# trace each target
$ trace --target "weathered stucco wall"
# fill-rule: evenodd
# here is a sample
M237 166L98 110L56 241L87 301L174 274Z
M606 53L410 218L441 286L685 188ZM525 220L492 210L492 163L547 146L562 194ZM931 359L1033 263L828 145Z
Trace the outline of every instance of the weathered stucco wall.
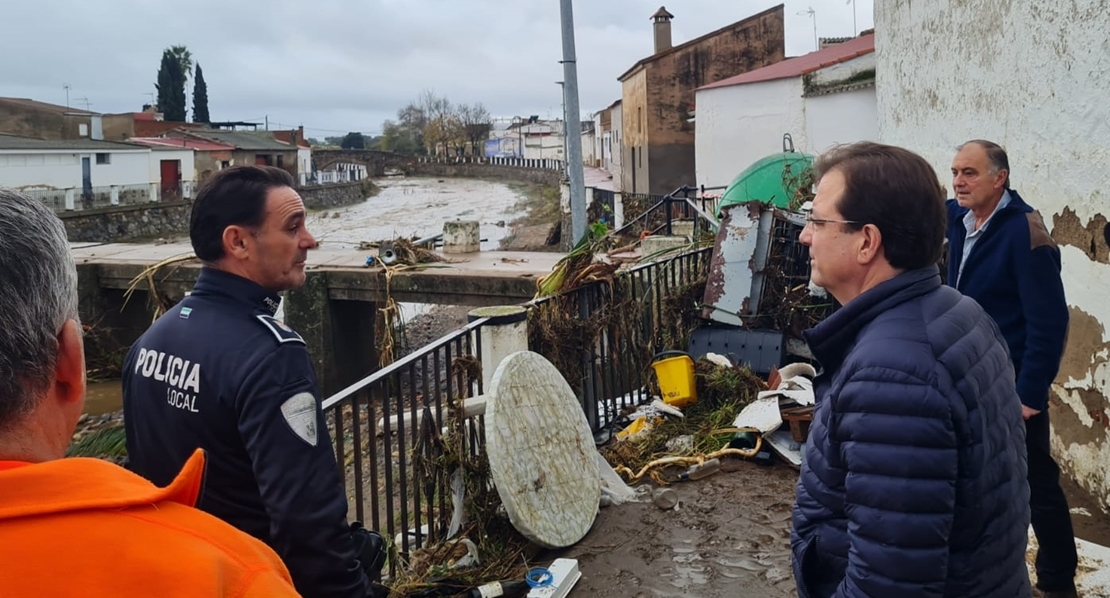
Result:
M914 149L932 162L950 189L949 169L955 145L972 138L989 138L1008 148L1013 186L1042 213L1062 251L1064 284L1072 316L1067 349L1052 399L1053 444L1066 471L1110 508L1110 480L1105 471L1110 458L1110 337L1107 330L1110 318L1108 249L1101 234L1109 208L1103 167L1110 162L1110 110L1105 99L1110 96L1110 15L1105 0L1076 0L1066 3L1027 2L1023 0L943 0L928 4L906 0L875 3L877 62L877 98L880 140Z
M622 84L622 127L621 131L622 189L631 192L647 193L649 166L643 158L648 146L648 135L650 116L647 106L647 70L651 64L628 77Z

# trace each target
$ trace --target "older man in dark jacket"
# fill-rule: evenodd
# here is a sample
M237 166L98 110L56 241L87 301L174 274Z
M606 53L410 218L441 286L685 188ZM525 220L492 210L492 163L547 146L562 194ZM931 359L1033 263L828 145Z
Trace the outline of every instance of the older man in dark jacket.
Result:
M934 171L923 158L901 148L863 142L831 151L817 162L818 188L801 241L810 246L813 282L829 291L844 307L805 335L823 370L816 383L817 404L798 487L792 538L795 577L801 598L850 597L1026 597L1031 591L1025 560L1029 514L1022 410L1007 349L996 325L977 303L942 285L937 265L945 232L944 194Z

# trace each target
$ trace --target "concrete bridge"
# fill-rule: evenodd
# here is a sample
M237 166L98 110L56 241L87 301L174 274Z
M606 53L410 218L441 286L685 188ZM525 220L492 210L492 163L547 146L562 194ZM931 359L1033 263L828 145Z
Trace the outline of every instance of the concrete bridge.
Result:
M434 264L432 268L396 271L388 281L383 267L365 267L366 258L376 251L338 248L323 248L309 252L307 282L303 287L286 293L282 302L286 321L306 339L325 393L336 391L364 376L379 365L375 341L378 310L389 297L399 302L484 306L522 303L534 297L536 279L550 271L562 254L545 252L482 252L443 256L451 261ZM72 249L78 270L82 321L94 331L87 337L86 350L91 354L116 352L129 346L150 325L156 304L166 309L177 303L193 287L201 265L195 258L163 267L137 285L129 300L124 297L129 287L146 269L165 260L192 255L191 247L184 243L158 245L73 243Z

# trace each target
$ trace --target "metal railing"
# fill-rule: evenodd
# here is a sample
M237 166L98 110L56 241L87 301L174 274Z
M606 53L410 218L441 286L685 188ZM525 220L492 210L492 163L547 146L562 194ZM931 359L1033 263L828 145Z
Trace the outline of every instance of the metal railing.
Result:
M145 183L130 185L98 186L85 189L80 187L66 188L23 189L22 193L41 200L57 212L91 210L120 205L140 205L160 201L173 201L191 196L192 182L184 182L169 190L161 190L157 184Z
M398 360L325 400L323 404L354 517L396 541L395 548L402 556L421 546L445 539L451 504L447 466L436 459L440 433L457 401L482 395L480 328L489 321L481 318ZM565 314L576 313L581 321L594 324L578 336L560 343L545 342L542 334L530 333L529 348L552 361L574 389L593 431L607 427L618 415L620 407L645 400L645 374L653 356L663 348L681 346L672 328L671 296L706 278L712 249L706 248L620 272L612 282L597 282L530 304L529 326L534 330L546 316L572 322ZM481 415L465 420L465 443L472 456L484 449L485 439ZM390 574L396 574L397 559L390 559Z
M413 466L418 447L427 447L444 421L454 399L475 397L483 392L479 366L476 378L473 365L481 356L480 338L477 332L487 320L478 319L376 372L325 400L323 404L349 501L353 506L353 516L391 540L401 533L398 551L405 554L426 543L443 540L450 508L447 489L446 471ZM482 418L469 421L471 450L476 451L484 442ZM396 573L396 562L391 558L390 571Z
M646 400L645 378L653 356L665 349L686 348L682 323L675 318L682 312L697 313L696 305L676 305L691 288L703 283L708 273L712 248L706 247L667 259L637 266L618 275L612 283L603 282L581 287L564 294L535 302L529 318L531 328L529 349L546 357L553 362L578 396L592 431L597 432L611 424L623 407ZM567 322L566 314L577 314L577 322L569 324L574 334L563 334L557 343L537 332L536 328L552 324L549 317Z
M540 158L496 157L470 156L456 156L452 157L436 156L424 156L417 159L418 163L446 164L450 165L461 164L494 165L521 168L560 171L564 169L564 162L558 159Z
M703 234L715 234L718 223L714 215L716 208L716 199L691 196L697 192L699 188L686 186L678 189L670 194L663 196L628 194L622 194L622 201L627 205L638 206L642 203L656 200L644 209L639 216L626 222L623 226L612 233L616 237L635 238L645 234L655 234L672 235L675 231L675 223L682 221L692 222L694 226L693 235L697 237Z

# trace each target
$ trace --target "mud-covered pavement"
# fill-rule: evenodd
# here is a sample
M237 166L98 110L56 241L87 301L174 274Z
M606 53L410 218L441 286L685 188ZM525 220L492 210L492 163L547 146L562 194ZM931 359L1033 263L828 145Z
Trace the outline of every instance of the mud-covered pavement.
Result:
M663 511L651 503L632 503L604 508L588 535L573 547L553 555L577 558L583 575L572 593L578 596L645 598L691 596L705 598L751 596L775 598L796 596L792 575L789 541L790 517L798 471L780 463L766 469L745 461L735 461L719 473L706 479L674 485L680 501L676 510Z

